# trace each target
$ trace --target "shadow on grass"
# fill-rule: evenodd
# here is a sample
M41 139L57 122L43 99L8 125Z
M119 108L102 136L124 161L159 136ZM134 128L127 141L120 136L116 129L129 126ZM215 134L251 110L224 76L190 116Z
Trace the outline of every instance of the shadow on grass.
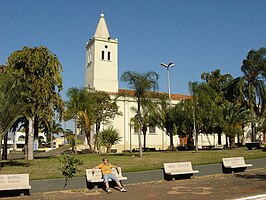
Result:
M264 174L251 174L253 175L247 174L235 174L235 177L247 179L253 180L252 179L266 180L266 175Z
M19 166L28 167L31 165L29 163L25 162L18 161L16 160L17 161L11 160L7 161L2 161L0 164L0 168L3 168L7 166Z

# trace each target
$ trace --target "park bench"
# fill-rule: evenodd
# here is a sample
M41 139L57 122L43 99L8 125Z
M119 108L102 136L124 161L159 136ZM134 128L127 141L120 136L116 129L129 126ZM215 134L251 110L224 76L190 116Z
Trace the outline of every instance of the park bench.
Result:
M236 172L245 171L245 170L247 167L251 167L253 165L251 164L246 164L243 157L233 157L231 158L225 158L221 159L223 160L223 172L226 173Z
M29 189L30 191L31 187L29 184L29 174L2 174L4 175L0 175L0 192L7 193L11 191L12 191L13 194L17 192L18 193L21 195L28 195L30 194Z
M104 181L102 177L102 173L100 169L86 169L86 174L87 186L89 189L93 188L95 189L99 187L100 186L99 184L103 185L102 184ZM112 174L117 177L120 182L123 180L127 180L127 177L123 177L121 167L117 167L119 168L112 168Z
M189 177L189 178L195 173L199 173L199 171L198 170L194 170L193 171L191 162L179 162L175 163L164 163L164 178L167 180L175 180L178 176L179 178L186 177L186 178Z

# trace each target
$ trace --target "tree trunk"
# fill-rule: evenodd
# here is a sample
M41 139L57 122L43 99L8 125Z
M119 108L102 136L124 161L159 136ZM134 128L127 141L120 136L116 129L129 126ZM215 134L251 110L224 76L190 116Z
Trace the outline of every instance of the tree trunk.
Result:
M138 130L139 128L138 133L139 147L139 154L140 158L141 158L143 154L142 151L141 135L141 121L140 106L140 102L139 104L140 100L138 100Z
M252 142L256 142L256 131L254 123L251 123L252 134L251 139Z
M8 134L6 133L3 138L4 140L3 149L2 156L2 160L7 160L7 146Z
M218 145L221 145L222 143L222 137L221 139L222 131L220 130L217 132L218 136Z
M77 114L75 117L75 155L77 155ZM52 135L51 134L51 136L52 136Z
M29 122L27 118L25 121L25 138L24 153L24 159L27 160L28 160L28 142L29 128Z
M90 141L91 143L91 130L90 129L88 130L89 129L85 130L86 140L87 138L87 143L89 147L90 150L92 150L92 147Z
M229 136L230 146L231 150L232 149L236 148L235 140L235 136Z
M30 117L29 120L29 129L28 138L27 153L27 160L32 160L34 159L33 155L34 139L34 117Z
M170 139L170 150L173 151L174 150L173 137L173 133L171 133L173 132L169 133Z
M99 144L98 139L98 135L100 128L100 123L98 122L96 122L96 133L94 143L94 151L99 150L99 145L98 142Z
M0 135L1 133L0 138L0 159L2 159L2 152L1 154L2 150L1 152L2 146L2 140L3 136L1 132ZM1 162L0 164L0 170L1 168Z
M228 147L228 138L227 134L225 134L225 138L226 144L225 145L227 149Z
M144 150L145 153L146 149L146 140L147 126L145 125L144 124L142 130L144 139L142 140L144 140L143 144Z

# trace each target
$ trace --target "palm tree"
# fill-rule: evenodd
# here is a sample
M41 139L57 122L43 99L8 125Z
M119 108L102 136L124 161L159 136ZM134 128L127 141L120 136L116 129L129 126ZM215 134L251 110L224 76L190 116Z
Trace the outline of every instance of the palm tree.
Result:
M67 118L76 120L75 121L75 154L77 154L77 130L78 116L79 112L85 110L82 108L84 108L83 106L87 99L87 92L86 88L82 88L80 89L76 87L72 87L74 88L69 88L67 91L67 96L69 100L66 103L66 111L65 113Z
M100 144L106 148L106 153L110 153L111 147L115 144L116 144L120 141L121 137L119 137L119 132L118 130L113 128L114 127L109 127L106 129L104 129L98 133L100 134L98 135Z
M244 75L243 76L239 78L240 83L240 91L242 92L242 96L243 100L246 104L246 107L252 111L253 112L253 116L259 116L263 113L265 105L266 97L265 83L266 77L266 48L261 48L258 50L250 50L245 60L243 60L243 64L241 67L241 71L242 71ZM252 141L254 142L256 139L255 126L253 122L252 125Z
M51 141L50 139L51 143L51 147L53 150L53 136L56 134L63 133L63 129L60 123L56 123L56 121L54 120L50 129L50 133L51 133L50 135L51 139L50 137Z
M230 148L232 149L236 147L235 142L235 137L237 134L241 134L243 133L242 126L249 122L250 122L250 117L251 111L249 110L247 110L239 104L234 104L229 102L224 105L224 110L223 114L225 123L223 128L224 132L228 135L230 143Z
M127 82L130 88L135 90L134 91L134 97L137 102L137 110L139 130L138 132L139 148L139 156L142 157L142 152L141 133L141 106L143 102L146 98L146 92L152 91L154 92L159 89L158 88L158 84L157 79L158 81L159 76L156 72L150 71L142 74L137 72L125 71L121 77L121 81L126 82Z

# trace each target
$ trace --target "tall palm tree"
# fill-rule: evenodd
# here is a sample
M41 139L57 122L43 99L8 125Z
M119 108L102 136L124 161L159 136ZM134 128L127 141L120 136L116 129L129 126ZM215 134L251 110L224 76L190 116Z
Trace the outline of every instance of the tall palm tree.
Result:
M239 85L241 86L240 91L242 92L242 96L247 108L251 110L253 112L253 116L259 116L263 113L265 105L266 99L265 81L266 79L266 48L261 48L258 50L250 50L245 60L243 60L243 64L241 67L241 71L242 71L244 75L239 79L241 84ZM252 124L252 141L256 140L255 126L253 122Z
M66 111L65 113L67 118L76 120L75 121L75 154L77 154L77 130L78 116L79 112L84 111L84 103L86 102L87 98L87 92L86 88L82 88L72 87L73 88L69 88L67 92L67 96L69 100L66 103Z
M142 103L147 97L146 92L152 91L154 92L159 89L158 88L158 84L157 79L158 81L159 76L156 72L150 71L145 73L141 73L135 72L127 71L123 73L121 77L121 81L126 82L127 82L130 88L135 90L134 91L134 97L137 102L137 110L139 130L138 132L139 148L139 156L142 157L142 152L141 133L141 107Z

